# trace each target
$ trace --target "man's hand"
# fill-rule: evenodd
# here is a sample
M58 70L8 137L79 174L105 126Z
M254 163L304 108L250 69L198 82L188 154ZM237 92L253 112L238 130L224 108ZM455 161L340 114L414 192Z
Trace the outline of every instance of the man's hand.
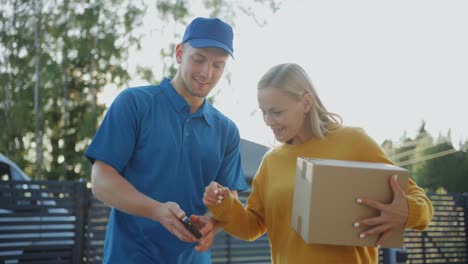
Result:
M391 236L394 230L404 228L408 218L409 210L407 200L407 196L405 192L398 184L396 180L398 175L390 176L390 185L393 191L393 201L389 204L385 204L365 198L358 198L357 202L378 210L381 212L380 216L361 220L354 223L354 227L364 226L372 227L359 235L362 238L373 235L380 235L375 246L380 246L387 239Z
M171 202L167 202L165 203L159 203L155 215L155 219L163 225L166 229L177 237L182 241L189 242L195 242L199 240L193 235L190 231L186 229L184 225L180 220L186 216L185 212L181 209L177 203Z
M192 215L190 217L192 221L198 229L199 229L203 236L199 241L198 245L196 247L195 245L195 250L200 252L208 250L212 246L214 239L215 233L215 229L217 225L215 220L211 217L207 215L204 216Z

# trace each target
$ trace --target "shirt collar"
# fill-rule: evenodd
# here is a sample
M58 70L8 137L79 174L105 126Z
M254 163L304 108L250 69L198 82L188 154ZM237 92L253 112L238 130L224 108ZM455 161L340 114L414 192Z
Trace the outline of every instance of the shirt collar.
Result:
M190 107L189 105L181 95L177 93L175 87L173 87L168 78L164 78L160 85L167 96L170 102L174 108L177 112L185 112L189 111ZM201 107L191 116L196 117L203 117L203 118L208 126L211 126L213 122L213 109L210 103L205 98L203 103Z

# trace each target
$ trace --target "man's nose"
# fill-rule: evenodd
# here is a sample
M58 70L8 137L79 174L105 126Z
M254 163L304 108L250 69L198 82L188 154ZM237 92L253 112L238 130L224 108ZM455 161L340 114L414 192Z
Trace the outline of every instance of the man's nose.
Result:
M212 67L209 63L205 63L202 67L201 75L206 78L210 78L212 74L213 71Z

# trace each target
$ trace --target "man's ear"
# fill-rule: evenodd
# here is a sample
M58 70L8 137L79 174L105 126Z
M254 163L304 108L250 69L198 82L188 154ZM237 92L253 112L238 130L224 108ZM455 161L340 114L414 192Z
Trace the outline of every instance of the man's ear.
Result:
M182 61L183 51L183 44L179 43L181 44L177 44L175 52L176 60L179 65Z

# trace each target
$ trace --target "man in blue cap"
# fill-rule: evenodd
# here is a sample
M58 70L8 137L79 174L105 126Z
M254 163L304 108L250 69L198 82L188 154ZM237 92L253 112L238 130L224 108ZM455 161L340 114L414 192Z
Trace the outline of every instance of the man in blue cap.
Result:
M166 78L158 85L130 88L121 92L109 108L104 119L85 154L93 164L91 177L93 194L99 199L112 207L106 232L103 263L170 263L212 263L209 249L212 244L216 226L202 202L204 188L213 180L233 190L243 190L247 188L241 166L238 129L234 123L211 105L205 98L222 76L228 58L233 55L233 34L231 26L216 18L196 18L187 26L181 43L177 45L175 55L179 68L173 80ZM187 229L181 220L188 215L203 236L199 239Z

